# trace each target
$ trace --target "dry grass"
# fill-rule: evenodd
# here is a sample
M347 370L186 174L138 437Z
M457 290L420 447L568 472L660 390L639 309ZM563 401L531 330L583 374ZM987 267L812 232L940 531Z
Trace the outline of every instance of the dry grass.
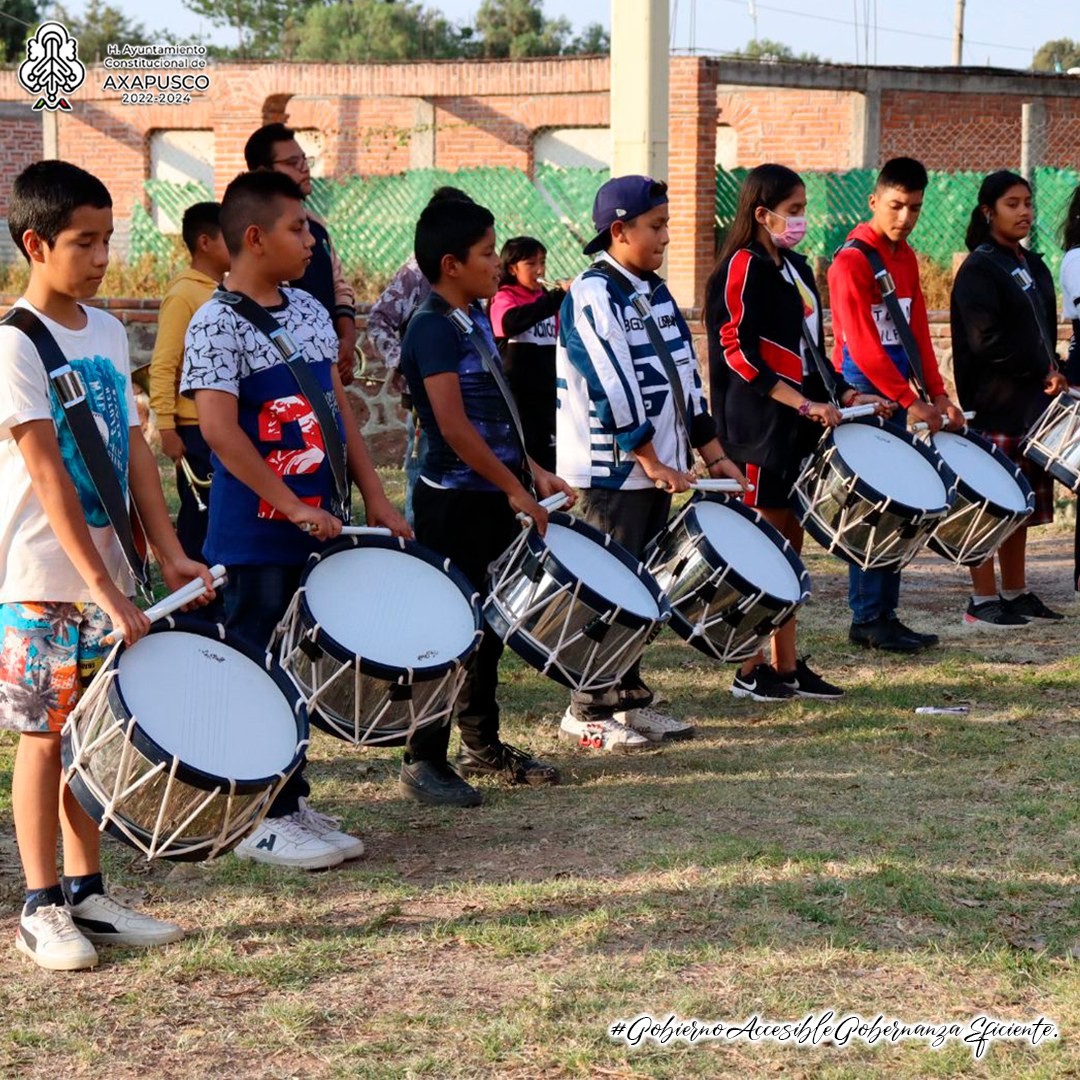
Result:
M967 576L928 555L906 574L904 612L915 625L943 632L943 648L913 660L858 653L846 645L846 576L837 561L810 554L816 594L803 619L802 643L819 667L850 688L843 702L761 706L734 701L727 692L731 674L665 634L648 654L647 675L680 716L697 718L698 739L629 759L578 753L554 737L566 695L513 659L503 665L507 737L559 761L566 781L559 789L514 791L485 784L486 806L468 811L427 809L401 801L395 790L397 752L352 749L318 734L311 769L316 802L366 837L366 858L326 874L286 873L226 858L206 866L147 866L117 844L106 845L110 878L144 895L148 909L181 921L191 931L185 942L154 952L113 951L94 974L49 975L8 950L0 990L0 1075L24 1077L502 1077L660 1078L789 1076L822 1078L1065 1077L1080 1074L1080 1002L1073 957L1080 906L1080 813L1074 789L1078 726L1077 606L1069 589L1071 536L1043 529L1033 546L1032 581L1046 598L1074 615L1062 626L1035 626L1014 637L968 635L959 625ZM979 1061L961 1044L931 1051L922 1043L801 1047L764 1042L629 1049L607 1038L608 1022L645 1013L737 1021L752 1015L787 1021L824 1010L962 1023L977 1015L1056 1021L1064 1037L1037 1047L999 1042ZM21 888L11 840L0 846L3 934L12 935ZM970 702L967 716L915 716L916 705ZM9 773L13 740L0 741L0 771ZM0 823L11 836L5 778Z

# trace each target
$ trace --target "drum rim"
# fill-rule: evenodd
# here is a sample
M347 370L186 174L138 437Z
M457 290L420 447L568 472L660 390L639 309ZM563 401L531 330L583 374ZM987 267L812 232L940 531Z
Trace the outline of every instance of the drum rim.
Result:
M405 685L437 679L464 663L479 646L484 624L480 594L457 566L449 559L415 540L374 535L354 536L340 538L310 555L303 569L299 599L299 618L303 634L310 635L312 627L316 627L313 643L340 663L359 666L360 673L388 682ZM307 600L306 584L310 574L319 563L340 552L361 547L394 550L419 558L448 576L469 604L473 614L474 632L469 645L454 657L433 665L405 668L386 664L357 655L343 646L320 626ZM412 676L403 682L403 673Z
M1010 510L990 501L988 497L980 493L965 481L963 477L949 466L956 478L956 490L971 502L983 504L992 515L1002 520L1027 517L1035 510L1035 492L1017 464L1012 461L991 441L978 432L966 425L959 431L949 431L944 433L963 438L973 443L986 452L1009 473L1020 488L1025 500L1025 509L1021 511ZM938 431L934 435L943 433Z
M549 523L569 528L596 543L616 558L637 577L657 604L656 618L640 615L621 607L613 622L631 629L651 624L669 622L672 612L670 603L646 565L645 558L638 559L606 532L579 518L562 511L549 513ZM534 528L526 538L527 549L539 560L543 559L542 570L560 585L579 588L578 598L599 612L611 606L611 600L593 589L587 582L572 574L547 545ZM490 593L485 608L492 599Z
M1080 493L1080 470L1070 470L1056 457L1052 458L1033 442L1036 431L1041 427L1046 416L1049 411L1065 402L1072 411L1080 412L1080 402L1067 392L1062 392L1044 410L1021 439L1020 447L1022 454L1074 493Z
M241 638L230 634L222 624L209 622L188 616L169 616L151 626L149 634L172 632L192 633L228 645L255 663L272 678L287 699L297 727L297 740L292 759L281 772L262 777L239 780L209 773L185 763L159 744L141 727L124 698L118 677L111 679L107 689L107 699L126 729L136 750L154 764L170 765L177 759L176 779L202 791L212 791L217 788L238 794L257 794L296 768L303 756L310 739L310 727L307 709L297 688L268 652L261 653ZM122 643L118 646L114 667L118 667L121 655L130 647ZM65 734L64 743L68 743L70 737Z

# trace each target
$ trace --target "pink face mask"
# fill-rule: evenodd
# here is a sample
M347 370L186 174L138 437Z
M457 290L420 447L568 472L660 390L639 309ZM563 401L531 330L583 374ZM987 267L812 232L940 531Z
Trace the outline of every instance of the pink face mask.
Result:
M796 216L784 217L773 212L774 216L778 217L785 221L785 228L780 234L769 232L773 242L778 248L790 249L798 245L805 236L807 229L807 220L805 216Z

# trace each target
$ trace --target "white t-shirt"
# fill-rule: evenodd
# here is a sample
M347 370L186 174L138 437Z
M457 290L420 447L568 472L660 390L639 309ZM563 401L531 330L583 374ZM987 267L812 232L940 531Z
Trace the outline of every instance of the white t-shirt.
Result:
M1059 274L1063 298L1063 315L1066 320L1072 320L1080 318L1080 303L1076 303L1080 295L1080 247L1071 249L1065 253L1060 266Z
M24 459L12 435L12 428L30 421L52 419L57 431L62 457L76 488L95 544L113 581L127 596L134 592L134 583L115 534L98 499L66 423L57 427L61 409L51 392L45 368L29 338L13 327L0 325L0 602L85 602L91 599L89 589L63 550L34 491ZM125 492L127 484L130 427L138 422L132 385L126 331L118 320L97 308L86 307L87 325L81 330L69 329L37 312L79 377ZM22 299L17 304L34 309Z

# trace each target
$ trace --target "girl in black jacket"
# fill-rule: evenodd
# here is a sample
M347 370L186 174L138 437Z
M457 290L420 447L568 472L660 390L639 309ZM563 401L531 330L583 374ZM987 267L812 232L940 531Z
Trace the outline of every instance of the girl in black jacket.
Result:
M1051 610L1027 588L1025 567L1027 526L1053 522L1053 478L1020 453L1021 438L1045 409L1050 398L1067 388L1056 357L1057 304L1052 274L1040 256L1020 246L1032 229L1032 192L1025 178L1004 169L984 178L965 238L970 254L956 273L950 307L955 382L962 408L976 411L971 426L997 445L1024 472L1036 495L1035 511L1024 526L1013 532L997 551L1002 586L998 593L993 558L971 570L973 593L963 620L969 626L1022 627L1031 619L1060 620L1063 616Z
M841 422L838 408L828 402L824 384L804 340L808 328L819 348L822 344L822 306L808 261L790 250L805 234L806 191L800 176L782 165L764 163L751 171L742 185L736 214L706 289L705 314L709 351L711 407L722 443L756 489L744 497L801 552L803 532L796 517L791 492L801 461L820 436L820 425L829 427ZM796 624L793 618L772 635L772 667L761 652L743 664L734 679L732 694L762 701L801 697L839 698L844 692L823 679L796 656ZM842 404L874 402L887 415L893 406L877 396L859 394L837 377L838 396Z

